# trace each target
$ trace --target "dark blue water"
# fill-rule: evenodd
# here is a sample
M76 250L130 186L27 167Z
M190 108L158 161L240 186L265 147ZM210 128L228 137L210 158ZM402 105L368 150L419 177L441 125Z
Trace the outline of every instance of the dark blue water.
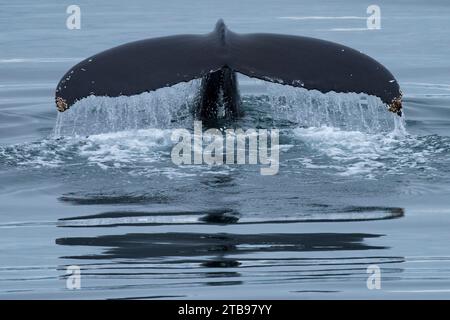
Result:
M0 298L277 298L296 299L319 298L450 298L450 156L450 66L449 23L450 6L446 1L380 2L382 30L365 30L368 2L348 1L346 5L329 1L321 4L305 1L129 1L125 4L118 1L77 1L82 11L82 30L66 30L66 3L23 1L2 4L0 15L0 289ZM202 33L210 31L221 16L234 32L273 32L311 36L339 42L367 53L388 67L400 82L404 95L405 116L401 119L387 112L378 99L354 94L321 94L239 77L245 115L234 126L246 128L280 128L280 169L276 176L261 176L259 166L175 166L170 159L172 129L192 128L191 103L198 89L198 80L127 99L89 99L58 115L54 105L54 89L61 76L75 63L102 50L133 40L177 33ZM66 289L66 266L79 265L82 275L81 290ZM370 264L381 268L381 290L369 290L366 284Z

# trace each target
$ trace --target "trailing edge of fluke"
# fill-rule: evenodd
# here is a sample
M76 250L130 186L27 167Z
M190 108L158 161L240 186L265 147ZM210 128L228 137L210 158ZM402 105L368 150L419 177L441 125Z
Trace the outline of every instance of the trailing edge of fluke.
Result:
M202 117L214 117L216 113L215 106L220 92L225 93L226 108L232 116L237 114L238 100L237 82L235 72L272 82L326 93L331 91L344 93L353 92L377 96L388 106L388 110L402 116L401 92L398 83L392 74L382 65L367 55L348 47L335 43L313 38L298 36L260 33L254 34L238 34L228 30L223 21L219 19L213 32L203 35L178 35L149 39L128 43L99 53L77 64L66 73L57 86L55 99L58 111L62 112L68 109L76 102L91 95L113 97L134 95L196 79L202 79L202 89L199 109Z

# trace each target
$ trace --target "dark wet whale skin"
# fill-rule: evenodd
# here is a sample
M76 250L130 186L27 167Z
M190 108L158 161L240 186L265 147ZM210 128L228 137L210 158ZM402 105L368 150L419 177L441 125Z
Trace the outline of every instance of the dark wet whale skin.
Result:
M238 117L240 113L239 107L240 103L239 100L238 81L235 72L227 67L225 67L219 70L208 74L202 78L201 90L197 104L197 117L204 121L214 121L220 118L230 119L234 119ZM220 113L220 107L223 107L223 114Z

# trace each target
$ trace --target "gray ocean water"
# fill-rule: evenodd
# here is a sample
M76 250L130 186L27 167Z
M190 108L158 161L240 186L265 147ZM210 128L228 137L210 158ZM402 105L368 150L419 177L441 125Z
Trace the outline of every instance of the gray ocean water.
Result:
M81 30L66 29L68 1L0 1L0 298L69 299L147 298L212 299L220 298L329 299L450 298L450 18L449 1L326 1L279 0L221 1L143 1L75 1L81 7ZM72 65L97 52L133 40L179 33L203 33L211 31L218 18L223 18L231 30L238 32L270 32L311 36L342 43L374 57L396 75L404 94L405 116L401 119L387 112L378 99L351 94L324 94L289 88L239 76L245 116L233 125L242 128L280 128L280 166L278 176L260 176L259 166L175 166L170 159L172 128L192 128L190 105L198 87L197 81L130 98L88 100L58 116L53 102L56 83ZM381 30L366 30L367 7L374 3L381 7ZM73 265L81 267L81 290L68 290L66 268ZM368 267L376 264L381 270L381 289L367 289Z

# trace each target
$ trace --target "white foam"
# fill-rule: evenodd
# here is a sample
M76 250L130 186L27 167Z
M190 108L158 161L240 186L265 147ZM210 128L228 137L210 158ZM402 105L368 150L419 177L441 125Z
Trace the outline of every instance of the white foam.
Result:
M406 168L414 168L433 169L426 164L431 160L430 155L435 152L439 155L441 151L428 147L427 142L412 135L408 135L402 122L399 120L394 131L387 133L366 133L358 131L347 131L337 128L328 126L304 128L297 128L292 131L294 137L302 142L305 147L313 150L309 152L305 151L310 157L306 156L297 160L307 168L316 168L329 169L343 176L362 175L368 178L374 178L380 174L388 174L400 172Z
M152 129L146 129L125 131L113 133L94 135L87 137L79 149L79 154L87 159L88 162L99 165L101 168L106 169L111 167L118 168L132 164L135 165L140 163L148 165L161 159L161 152L168 148L172 144L171 139L171 130L167 129L163 130L154 128Z

